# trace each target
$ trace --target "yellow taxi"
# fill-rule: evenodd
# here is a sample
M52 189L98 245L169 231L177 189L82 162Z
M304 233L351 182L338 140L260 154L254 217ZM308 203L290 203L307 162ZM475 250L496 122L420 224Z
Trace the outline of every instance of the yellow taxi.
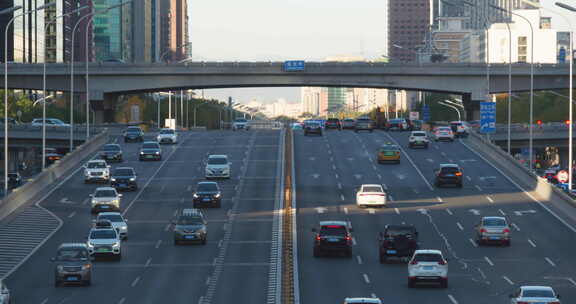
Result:
M388 143L386 143L379 148L377 155L378 163L379 163L391 162L400 163L401 157L401 152L399 146L394 144Z

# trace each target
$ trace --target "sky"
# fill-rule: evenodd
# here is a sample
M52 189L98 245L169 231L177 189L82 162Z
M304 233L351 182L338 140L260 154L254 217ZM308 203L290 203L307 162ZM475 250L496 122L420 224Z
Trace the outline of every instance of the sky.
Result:
M321 61L330 56L347 55L361 56L369 59L387 55L387 0L188 0L190 35L192 43L192 56L195 61L271 61L296 60ZM231 95L236 102L247 102L253 99L265 101L283 98L289 101L299 101L299 88L249 88L245 89L230 89L204 90L205 96L225 100ZM541 15L553 17L553 24L567 29L566 21L545 10ZM553 6L556 0L540 0L544 7L562 12ZM576 0L564 0L565 3L576 6ZM573 26L576 26L576 13L572 13ZM570 16L569 12L562 15Z

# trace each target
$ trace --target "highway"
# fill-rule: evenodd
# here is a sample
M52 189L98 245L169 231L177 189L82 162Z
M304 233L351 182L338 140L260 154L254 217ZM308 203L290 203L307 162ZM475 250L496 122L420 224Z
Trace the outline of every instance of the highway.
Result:
M509 303L508 295L519 285L551 285L569 304L576 296L575 232L541 207L493 167L465 146L466 140L449 143L432 143L428 150L407 149L409 132L393 132L355 133L351 131L327 130L322 137L304 137L301 131L297 131L294 138L295 146L299 284L301 303L341 303L345 297L364 297L377 296L385 303L476 304ZM424 286L413 289L407 288L407 268L406 263L378 264L377 236L386 224L412 223L419 229L421 249L440 249L449 260L448 289ZM331 257L314 258L312 253L313 237L311 230L319 221L331 219L351 221L353 229L353 258ZM512 247L485 246L478 247L474 242L473 226L485 215L506 216L512 224ZM380 183L388 188L393 200L387 208L360 209L355 206L355 187L364 183ZM439 163L456 162L464 169L465 180L464 189L433 187L433 171ZM398 142L403 148L401 164L376 164L376 149L385 142Z
M215 131L182 133L178 145L162 146L164 159L160 162L138 162L139 143L122 144L125 161L111 166L133 166L138 175L139 191L125 192L120 205L129 225L129 240L122 242L123 256L121 261L97 260L94 265L92 287L54 287L53 266L49 260L53 256L58 245L63 242L85 242L92 220L88 196L98 185L84 185L81 169L40 203L63 221L63 226L23 264L6 279L17 303L204 303L231 303L240 298L247 303L267 303L277 291L275 281L277 261L277 235L274 225L278 219L274 210L279 202L281 168L279 160L283 137L281 130L259 130L247 132ZM232 164L232 179L218 181L223 191L223 205L221 209L203 210L208 222L208 241L207 245L174 246L170 223L179 209L192 206L192 194L197 182L204 180L204 164L209 154L227 154ZM113 141L122 142L117 136ZM22 234L23 241L29 234ZM146 138L153 139L150 133Z

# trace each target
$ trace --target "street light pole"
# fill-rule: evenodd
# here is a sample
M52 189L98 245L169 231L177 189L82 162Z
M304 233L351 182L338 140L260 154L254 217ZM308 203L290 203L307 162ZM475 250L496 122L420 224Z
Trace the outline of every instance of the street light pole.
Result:
M447 107L449 107L453 109L457 112L459 122L460 120L461 122L461 116L460 112L457 107L454 106L443 102L440 102L438 103Z
M509 34L509 51L508 74L508 96L507 129L507 150L508 154L511 154L511 113L512 109L511 105L512 97L511 89L512 85L512 73L511 75L512 69L512 35L510 25L507 21L506 23Z
M50 7L56 4L56 2L52 2L31 10L27 11L17 15L13 16L6 25L5 29L4 44L4 120L5 118L4 125L4 195L8 195L8 162L9 158L8 149L8 130L9 126L8 121L8 45L7 40L9 27L14 23L15 19L29 14L45 8ZM5 14L13 12L22 8L23 7L19 5L2 11L1 13Z

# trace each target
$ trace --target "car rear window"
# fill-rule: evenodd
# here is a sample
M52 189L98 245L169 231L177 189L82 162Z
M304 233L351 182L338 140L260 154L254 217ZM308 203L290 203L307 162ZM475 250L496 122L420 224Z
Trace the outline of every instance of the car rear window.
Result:
M506 222L504 219L494 218L488 218L483 220L483 225L486 226L506 226Z
M363 187L363 192L383 192L381 187L373 186L366 186L368 187Z
M218 191L218 187L217 184L211 183L202 183L198 185L197 191L200 192L214 192Z
M439 262L443 261L443 260L442 256L438 254L426 253L422 253L414 256L414 261L419 262Z
M426 136L426 133L424 132L413 132L412 135L417 137Z
M445 167L441 169L441 172L447 174L453 174L459 172L459 169L454 167Z
M100 220L108 220L111 222L123 222L123 219L121 215L117 214L108 214L104 215L99 215L98 218Z
M533 297L552 298L556 297L555 296L554 293L550 290L524 290L522 296L523 297L529 297L527 298Z
M345 236L346 234L346 230L345 226L337 225L326 225L321 227L320 231L320 235L328 235L341 236Z
M319 123L315 122L307 122L306 121L305 126L316 127L320 125Z
M326 121L333 122L337 122L340 120L336 118L330 118Z
M413 229L409 228L401 228L397 227L397 228L388 229L386 232L386 235L389 236L394 236L405 235L409 234L409 235L413 234Z

